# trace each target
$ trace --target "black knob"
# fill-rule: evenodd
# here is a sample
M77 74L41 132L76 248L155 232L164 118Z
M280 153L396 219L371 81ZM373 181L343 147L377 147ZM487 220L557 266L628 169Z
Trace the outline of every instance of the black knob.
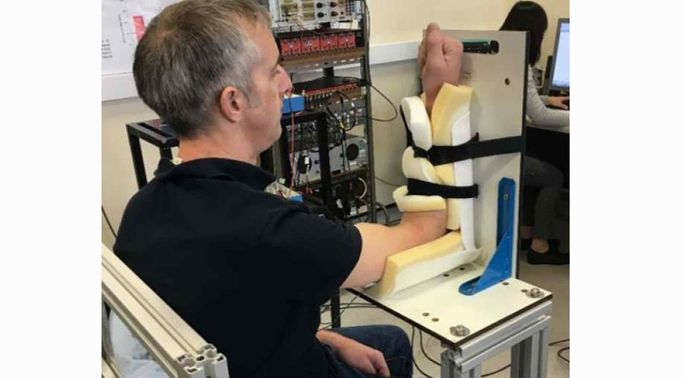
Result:
M337 2L330 2L330 7L335 7L337 6Z
M318 8L322 8L324 6L323 3L320 2L316 4L317 9Z
M346 151L346 156L348 160L355 160L359 155L359 151L360 153L359 147L355 144L351 144L347 146Z
M338 12L334 11L332 11L331 14L332 17L334 17L338 16Z
M318 12L320 13L317 13L317 17L322 18L326 15L322 12Z

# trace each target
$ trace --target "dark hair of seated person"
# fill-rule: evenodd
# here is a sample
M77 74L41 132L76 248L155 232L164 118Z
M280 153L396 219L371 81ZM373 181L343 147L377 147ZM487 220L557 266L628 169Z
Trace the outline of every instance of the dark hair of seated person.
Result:
M530 46L528 60L528 64L532 66L536 64L540 58L542 41L545 32L548 26L548 20L545 10L538 4L532 1L520 1L513 6L500 29L503 31L529 31Z

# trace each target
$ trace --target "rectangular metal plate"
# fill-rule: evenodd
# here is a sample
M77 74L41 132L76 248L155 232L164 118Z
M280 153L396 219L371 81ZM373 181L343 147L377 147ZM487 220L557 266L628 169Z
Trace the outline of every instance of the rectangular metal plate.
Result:
M472 296L466 296L457 291L461 284L481 274L484 268L473 263L453 270L445 274L399 292L387 298L377 298L367 292L350 290L355 293L360 293L360 297L413 324L445 343L454 346L460 345L545 301L551 300L552 292L539 288L541 295L535 299L529 295L531 289L536 287L523 281L512 278ZM470 332L464 337L455 336L450 332L450 328L459 325L465 326Z

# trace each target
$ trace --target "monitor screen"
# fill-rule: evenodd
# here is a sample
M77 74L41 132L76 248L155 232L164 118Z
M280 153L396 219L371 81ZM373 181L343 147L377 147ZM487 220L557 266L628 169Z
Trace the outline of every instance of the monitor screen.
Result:
M553 69L551 77L551 89L560 90L570 90L570 24L569 19L559 19L558 23L553 62Z

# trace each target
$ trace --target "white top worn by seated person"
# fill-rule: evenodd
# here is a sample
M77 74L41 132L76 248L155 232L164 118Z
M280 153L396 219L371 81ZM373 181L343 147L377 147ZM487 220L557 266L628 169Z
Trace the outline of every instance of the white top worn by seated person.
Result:
M119 372L123 378L167 378L169 377L156 361L153 360L149 353L145 348L131 333L126 325L112 312L110 315L109 328L115 364Z
M532 67L529 66L528 75L526 109L526 115L531 120L534 125L549 128L557 128L561 129L569 127L569 111L547 108L548 103L548 96L539 95L532 74Z

